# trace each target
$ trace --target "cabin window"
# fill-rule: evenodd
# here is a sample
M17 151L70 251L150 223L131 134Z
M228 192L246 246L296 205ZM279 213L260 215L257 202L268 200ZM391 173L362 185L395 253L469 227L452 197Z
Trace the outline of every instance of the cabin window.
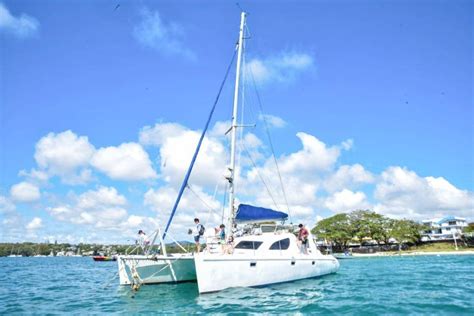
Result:
M233 248L238 249L251 249L255 250L259 248L262 243L263 242L257 241L241 241Z
M280 240L276 242L271 245L270 250L286 250L288 249L290 244L290 240L289 238L285 238L285 239Z
M449 221L449 223L448 224L452 226L455 225L456 225L456 221Z

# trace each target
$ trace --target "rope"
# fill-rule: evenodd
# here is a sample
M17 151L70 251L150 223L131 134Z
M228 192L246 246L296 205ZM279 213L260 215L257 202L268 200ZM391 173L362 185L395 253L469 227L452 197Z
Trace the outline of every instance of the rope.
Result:
M217 181L214 192L213 196L213 200L217 199L216 198L219 187L219 181ZM205 225L206 227L209 222L211 214L211 210L209 210L209 212L205 222Z
M263 176L261 175L255 162L252 158L249 151L247 149L243 143L241 145L248 156L254 168L254 169L257 173L257 174L264 185L266 189L276 208L278 209L278 206L267 184L263 178Z
M174 241L177 246L181 248L181 249L187 253L188 251L177 241L169 234L168 235L172 240L173 241Z
M276 167L280 183L283 194L287 209L288 214L290 218L290 222L292 222L292 217L291 215L286 193L283 183L280 171L277 160L275 154L273 143L271 139L267 121L264 115L263 107L259 93L257 87L253 73L251 69L249 69L255 91L257 98L259 107L262 114L262 118L264 123L265 130L267 135L274 162Z
M167 268L169 268L171 269L172 264L184 257L180 257L175 260L172 260L174 261L164 259L164 260L166 263L166 265L164 267L157 271L152 274L146 278L144 279L146 280L151 278L154 277L154 276ZM176 279L174 280L177 281L176 276L172 276ZM174 274L174 271L171 272Z
M228 186L227 185L224 191L222 207L221 221L222 223L224 222L225 210L226 205L227 197Z
M213 212L219 216L219 211L218 211L214 209L206 202L194 191L190 185L189 183L187 186L190 191L207 207L208 207L209 210Z
M132 279L131 283L131 287L134 292L138 291L143 283L143 281L140 276L137 270L136 271L136 266L138 263L138 261L132 260L132 264L130 265L129 265L131 272Z
M109 287L112 282L113 281L119 276L119 272L116 272L118 273L114 273L116 274L105 284L103 288L105 288Z

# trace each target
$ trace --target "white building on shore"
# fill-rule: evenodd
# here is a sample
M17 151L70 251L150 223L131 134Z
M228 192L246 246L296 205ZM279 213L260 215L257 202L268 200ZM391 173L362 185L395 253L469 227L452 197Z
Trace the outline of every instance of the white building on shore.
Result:
M425 229L422 234L422 241L450 240L460 237L464 228L468 226L467 222L464 218L453 216L447 216L441 219L437 218L438 219L423 220L422 222L425 227Z

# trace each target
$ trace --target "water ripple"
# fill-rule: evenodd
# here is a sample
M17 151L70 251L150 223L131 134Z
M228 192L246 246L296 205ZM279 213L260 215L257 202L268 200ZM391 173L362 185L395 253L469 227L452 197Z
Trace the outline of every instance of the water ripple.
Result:
M116 274L116 264L112 262L95 263L89 258L0 258L0 314L61 314L65 313L84 314L112 313L129 314L155 313L170 314L228 314L272 314L276 313L295 314L366 315L416 315L420 314L451 315L474 315L474 256L422 256L418 257L397 257L342 260L339 273L323 277L256 288L237 288L199 296L196 283L188 283L144 286L134 296L128 287L118 286L116 281L106 288L107 283Z

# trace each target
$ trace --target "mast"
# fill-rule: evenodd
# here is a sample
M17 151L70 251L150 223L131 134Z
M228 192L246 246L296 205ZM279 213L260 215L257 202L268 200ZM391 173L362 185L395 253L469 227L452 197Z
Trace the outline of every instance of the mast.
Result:
M231 151L230 172L231 174L229 180L229 210L228 233L232 237L232 226L233 226L236 214L235 213L235 195L234 191L235 185L235 158L236 154L237 116L239 93L240 73L243 42L244 29L246 16L246 12L241 12L241 19L239 36L238 47L238 51L236 69L236 74L234 95L233 106L232 123L231 130Z

